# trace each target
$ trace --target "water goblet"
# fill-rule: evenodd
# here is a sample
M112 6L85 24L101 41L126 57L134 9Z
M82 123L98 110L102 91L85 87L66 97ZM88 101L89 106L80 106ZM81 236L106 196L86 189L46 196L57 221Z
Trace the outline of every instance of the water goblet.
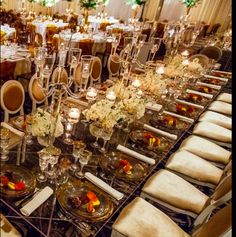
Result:
M93 153L88 150L83 150L80 152L80 156L79 160L81 167L80 171L75 173L76 177L81 178L85 177L84 176L83 170L84 166L88 164L88 162L92 155L92 154Z
M33 144L32 135L32 119L31 115L27 115L26 118L26 122L25 120L26 124L26 135L25 140L26 138L26 143L27 145L31 145Z
M9 145L10 135L10 131L6 128L1 127L0 132L0 144L2 149L1 154L1 161L7 161L9 159L8 155L8 151L7 149Z
M80 153L84 150L86 146L83 142L79 141L74 141L73 144L73 152L74 162L71 166L71 170L74 171L78 169L77 163L79 156L80 158Z
M113 132L113 128L102 128L101 131L101 138L104 140L103 145L101 149L99 149L100 152L105 153L106 153L106 148L105 148L107 143L111 138Z
M49 163L49 157L48 155L43 153L39 153L39 163L40 171L37 175L37 180L40 182L44 182L48 179L47 178L45 174L46 171L48 167Z
M101 125L100 127L99 123L92 123L91 125L90 123L89 129L90 133L95 137L96 137L96 138L95 142L91 143L91 146L94 148L99 148L98 140L101 135Z

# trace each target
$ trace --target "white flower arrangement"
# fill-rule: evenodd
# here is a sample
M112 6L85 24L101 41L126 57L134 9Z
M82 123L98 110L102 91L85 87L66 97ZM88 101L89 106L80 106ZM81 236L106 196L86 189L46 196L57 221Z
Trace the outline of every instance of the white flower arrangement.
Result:
M84 115L87 121L100 122L101 124L104 128L112 128L120 119L124 117L123 113L122 112L122 107L118 106L114 106L113 103L107 100L101 100L92 105L89 109L87 109L82 112Z
M125 86L122 81L117 81L113 86L108 89L108 91L114 91L116 95L117 98L122 100L123 99L127 99L129 98L131 93L129 89L130 88L125 87Z
M54 137L58 137L62 135L64 130L63 125L61 121L61 117L59 114L57 121L56 130L55 127L55 119L57 118L52 117L50 113L39 108L38 108L36 112L32 115L32 135L35 136L46 136L53 133L54 129L55 131Z

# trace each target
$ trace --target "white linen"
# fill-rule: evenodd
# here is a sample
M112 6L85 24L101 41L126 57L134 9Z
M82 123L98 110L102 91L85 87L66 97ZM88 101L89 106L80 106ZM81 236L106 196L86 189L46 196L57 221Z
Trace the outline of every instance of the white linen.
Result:
M12 127L12 126L5 122L1 122L1 126L8 129L13 133L21 137L24 137L25 133L18 130Z
M232 104L232 94L226 93L221 93L216 99L216 100L228 103Z
M157 112L161 110L162 106L162 105L156 103L148 102L145 106L146 109L152 110Z
M203 96L203 97L210 98L210 99L213 98L213 95L205 93L190 89L187 89L186 91L187 93L191 93Z
M214 165L198 156L191 153L185 150L181 150L172 154L169 158L166 164L166 168L179 173L185 175L194 179L194 180L198 180L202 182L211 183L217 185L219 182L223 173L223 171Z
M205 108L204 107L204 106L196 104L186 101L178 99L176 99L176 101L182 104L191 105L189 106L195 107L201 109Z
M49 187L47 186L42 190L28 203L23 207L20 210L21 213L26 216L30 216L30 214L34 211L41 205L53 194L53 190Z
M213 89L220 90L221 88L221 86L207 83L201 82L199 81L195 84L199 85L206 86Z
M177 118L181 118L180 119L189 123L195 122L194 121L194 119L183 116L178 114L167 111L163 111L164 114L167 114Z
M212 102L208 108L210 110L221 113L228 115L230 115L231 117L232 113L232 106L231 104L220 101L216 101Z
M5 38L9 38L13 36L14 36L14 35L16 32L15 28L11 27L7 24L3 24L5 25L0 25L0 30L6 34L5 37Z
M193 134L195 134L212 139L216 141L227 143L231 143L232 141L232 131L223 127L220 126L213 123L207 122L203 121L205 122L200 122L196 124L193 130Z
M232 127L232 119L227 116L221 114L216 112L211 111L207 111L205 112L200 116L199 121L204 121L213 123L226 128L229 129L233 128Z
M204 77L212 79L222 80L220 81L227 82L228 80L228 78L221 77L217 76L209 75L204 75Z
M132 150L119 144L117 147L117 151L118 150L126 154L138 159L147 163L151 165L154 165L155 164L155 160L151 158L147 157Z
M200 136L191 135L184 140L179 148L179 150L186 150L207 160L214 162L219 162L224 164L228 163L231 156L231 152L212 142L204 138L198 137Z
M177 135L172 134L161 130L153 127L147 124L144 124L144 129L148 130L149 131L154 132L154 133L162 135L173 140L176 140L177 139Z
M88 172L85 173L85 178L86 178L91 182L106 192L117 200L121 200L123 198L124 194L116 190L106 183L97 177L92 174Z

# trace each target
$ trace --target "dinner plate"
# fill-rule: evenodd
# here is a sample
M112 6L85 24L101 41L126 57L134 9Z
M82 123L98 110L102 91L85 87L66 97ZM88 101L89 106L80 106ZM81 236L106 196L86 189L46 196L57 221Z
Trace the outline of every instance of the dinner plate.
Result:
M129 138L130 138L132 142L136 143L136 145L137 145L151 151L153 151L157 153L167 152L171 146L172 144L172 143L169 139L162 137L164 136L157 135L151 132L144 130L134 130L129 134Z
M186 93L178 97L178 99L186 101L192 103L199 105L205 106L208 103L209 99L207 99L207 98L200 95L199 95L192 93Z
M207 86L200 85L196 85L194 86L191 88L189 88L200 92L209 94L213 95L219 92L218 91L218 90L211 88Z
M88 222L96 222L103 221L110 217L113 212L114 205L109 196L105 193L90 183L78 181L72 181L64 184L59 187L56 193L57 199L60 206L74 217L81 219ZM87 198L88 192L95 194L100 203L99 205L94 206L94 212L88 212L87 208L88 202ZM77 206L71 201L76 199L75 197L82 201L81 205Z
M10 122L15 128L21 131L25 131L25 125L24 116L22 115L23 116L18 116L11 119Z
M105 171L115 176L116 178L125 180L126 181L137 181L142 179L142 178L146 176L147 172L147 168L146 164L145 164L139 160L125 154L117 151L118 152L112 152L100 157L99 162L101 166L104 170Z
M190 124L178 118L167 114L162 114L164 115L161 115L151 118L149 122L151 126L168 132L171 133L178 135L185 131L189 126Z
M36 178L34 174L29 170L23 167L9 164L6 164L1 166L0 174L1 178L4 177L7 177L10 182L13 183L23 182L25 184L25 188L21 190L14 190L12 189L7 185L2 186L4 182L1 179L0 188L0 194L8 198L17 198L28 195L29 194L35 189L36 185Z

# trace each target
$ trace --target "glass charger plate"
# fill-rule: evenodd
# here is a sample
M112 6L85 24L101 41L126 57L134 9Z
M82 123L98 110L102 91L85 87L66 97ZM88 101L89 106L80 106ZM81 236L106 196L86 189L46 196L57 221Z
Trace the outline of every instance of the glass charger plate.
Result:
M172 142L168 139L160 135L155 135L154 133L144 130L133 130L129 135L130 140L137 145L146 149L156 153L160 153L167 152L170 148L172 146Z
M211 88L207 86L200 85L196 85L189 88L190 89L194 90L204 93L214 95L219 92L218 91L218 90Z
M15 117L11 119L10 118L10 123L17 129L21 131L25 132L25 123L24 116L22 115Z
M183 132L188 128L190 124L180 119L170 115L160 115L153 118L151 118L149 122L151 126L168 132L174 134L179 135Z
M208 103L209 99L207 99L207 98L200 95L199 95L192 93L186 93L178 97L178 99L186 101L192 103L199 105L205 106Z
M112 152L110 153L100 157L99 162L102 168L107 172L111 174L120 179L127 181L138 181L145 177L147 173L147 167L144 163L139 160L120 152Z
M206 83L215 85L220 86L225 85L227 82L214 78L210 78L204 77L203 78L198 81L200 81Z
M171 112L178 114L182 116L184 116L188 118L192 118L192 119L196 118L201 111L201 109L195 107L190 105L183 104L179 102L175 102L167 105L167 109Z
M24 182L25 186L26 187L22 190L14 190L10 188L11 187L4 185L4 187L2 182L1 181L0 189L0 193L4 196L10 198L17 198L25 196L31 193L35 189L36 185L36 178L34 174L29 170L23 167L9 164L10 165L3 165L1 166L0 175L2 177L4 176L8 178L9 181L15 183L20 182Z
M58 202L62 209L64 209L76 218L79 218L85 221L90 222L96 222L103 221L111 216L114 208L114 204L113 203L107 194L100 190L90 183L85 183L78 181L74 181L72 182L68 182L59 187L56 193L57 198ZM101 204L94 206L94 212L89 213L87 209L88 201L86 197L88 192L93 192L97 197ZM76 207L71 201L73 197L78 197L82 201L81 205Z

